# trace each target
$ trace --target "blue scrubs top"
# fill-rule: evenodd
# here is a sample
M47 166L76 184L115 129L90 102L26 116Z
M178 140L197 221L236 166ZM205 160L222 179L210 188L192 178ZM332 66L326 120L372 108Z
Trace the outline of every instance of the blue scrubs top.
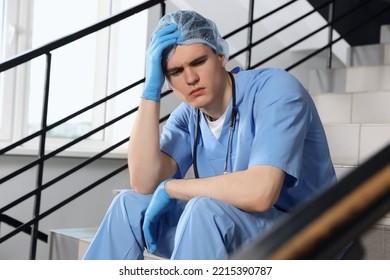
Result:
M270 68L240 71L235 77L236 89L236 101L238 113L228 164L228 172L245 170L254 165L270 165L285 171L286 176L282 190L275 206L280 209L288 211L300 203L310 198L321 188L335 184L336 178L323 126L311 97L298 80L282 69ZM192 164L192 152L195 135L196 119L196 109L182 102L172 113L165 126L160 140L161 150L168 154L177 162L179 169L175 177L183 178ZM214 137L202 113L200 120L200 132L198 138L197 165L200 178L223 174L229 133L229 126L232 104L230 103L223 128L219 140Z

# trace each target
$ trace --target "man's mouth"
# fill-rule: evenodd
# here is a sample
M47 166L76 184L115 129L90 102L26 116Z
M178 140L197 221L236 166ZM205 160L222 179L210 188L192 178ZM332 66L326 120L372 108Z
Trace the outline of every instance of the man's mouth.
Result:
M189 95L192 96L198 96L203 94L204 90L204 88L202 87L198 87L200 88L196 88L191 91Z

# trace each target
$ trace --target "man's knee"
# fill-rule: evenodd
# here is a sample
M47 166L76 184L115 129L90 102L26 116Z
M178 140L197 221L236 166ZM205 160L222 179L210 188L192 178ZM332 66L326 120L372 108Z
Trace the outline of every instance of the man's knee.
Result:
M188 202L186 208L191 209L190 211L195 212L201 212L210 211L216 207L217 207L218 202L216 199L209 197L195 197Z
M218 216L226 220L225 210L224 212L223 207L224 202L208 197L197 197L190 200L187 204L184 211L182 216L191 221L198 223L205 223L209 224L212 220L214 224L218 220Z
M197 197L192 199L188 202L177 226L175 238L175 248L171 259L225 259L227 255L225 243L226 235L228 235L233 227L232 222L223 210L223 206L224 202L208 197Z
M115 197L112 202L110 208L117 208L126 209L129 211L131 208L131 212L136 210L137 209L142 212L145 211L150 201L152 195L147 195L139 194L129 189L124 189L126 190L121 190Z

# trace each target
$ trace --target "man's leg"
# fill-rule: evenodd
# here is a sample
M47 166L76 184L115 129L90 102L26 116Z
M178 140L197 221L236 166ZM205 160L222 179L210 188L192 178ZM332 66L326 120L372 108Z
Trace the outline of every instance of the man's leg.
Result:
M276 209L272 209L264 213L248 213L224 202L214 199L206 197L199 197L189 201L181 217L176 230L175 241L175 247L170 259L227 259L229 254L258 236L263 233L273 225L276 220L284 214Z
M141 195L129 190L123 190L114 199L109 208L91 244L83 259L143 259L143 251L145 246L142 233L142 227L143 217L152 195Z

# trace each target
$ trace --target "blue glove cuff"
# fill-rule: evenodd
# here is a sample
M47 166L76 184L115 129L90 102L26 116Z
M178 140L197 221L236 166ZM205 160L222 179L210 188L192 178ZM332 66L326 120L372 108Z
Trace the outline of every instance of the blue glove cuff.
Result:
M154 90L150 90L146 89L147 90L144 90L141 96L141 98L148 100L154 101L156 102L160 102L160 93L156 94Z
M165 195L167 195L163 198L172 199L172 198L167 192L165 188L166 183L171 180L173 179L171 177L170 179L166 179L166 180L159 184L158 189L162 189L164 190L163 193Z

